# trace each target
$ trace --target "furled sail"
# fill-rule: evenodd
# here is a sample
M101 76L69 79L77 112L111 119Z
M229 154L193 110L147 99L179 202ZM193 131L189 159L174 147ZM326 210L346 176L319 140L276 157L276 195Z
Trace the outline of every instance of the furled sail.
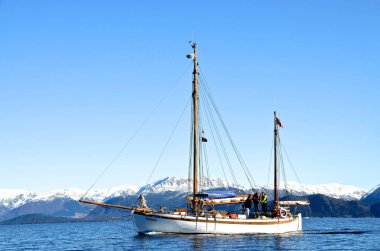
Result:
M306 201L279 201L280 206L281 205L288 206L306 205L310 205L310 202Z

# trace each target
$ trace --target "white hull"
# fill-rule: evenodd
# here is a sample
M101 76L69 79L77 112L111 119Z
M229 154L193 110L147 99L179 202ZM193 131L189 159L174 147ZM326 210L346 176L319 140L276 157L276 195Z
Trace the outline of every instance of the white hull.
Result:
M290 218L282 219L230 219L219 219L202 217L198 217L172 214L158 213L152 213L148 214L133 212L132 215L132 221L137 232L142 233L160 232L165 233L199 234L245 234L268 233L281 233L301 231L302 229L302 216L299 214Z

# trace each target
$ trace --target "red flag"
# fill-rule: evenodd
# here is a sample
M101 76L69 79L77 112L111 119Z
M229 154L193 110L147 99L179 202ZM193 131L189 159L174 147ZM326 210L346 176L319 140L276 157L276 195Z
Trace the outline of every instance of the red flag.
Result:
M283 125L278 117L276 117L276 123L282 128L284 128Z

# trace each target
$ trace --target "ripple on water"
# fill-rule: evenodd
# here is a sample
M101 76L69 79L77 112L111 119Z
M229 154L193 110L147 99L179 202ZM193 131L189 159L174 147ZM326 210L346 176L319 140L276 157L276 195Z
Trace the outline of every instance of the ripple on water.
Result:
M165 234L140 235L131 230L132 226L128 220L115 223L107 222L95 222L47 224L13 225L0 225L0 250L50 250L54 249L75 250L109 250L134 249L155 250L159 249L172 250L223 250L227 249L246 250L280 249L291 250L295 249L302 250L321 250L342 249L346 250L369 249L378 249L380 241L380 219L375 218L346 219L342 218L310 218L304 220L304 231L300 233L270 235L266 234L254 235L187 235Z

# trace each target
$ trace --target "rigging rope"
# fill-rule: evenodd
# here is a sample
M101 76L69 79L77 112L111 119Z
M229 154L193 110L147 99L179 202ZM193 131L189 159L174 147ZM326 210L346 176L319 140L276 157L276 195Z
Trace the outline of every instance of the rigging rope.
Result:
M288 155L286 150L282 143L280 141L281 146L281 150L282 148L285 154L285 156L291 167L297 181L297 182L301 184L300 180L294 167L291 161L289 156Z
M234 186L237 187L237 181L236 177L232 168L232 166L225 148L223 142L222 138L219 131L213 114L208 101L207 99L203 98L203 96L202 96L206 109L207 107L206 111L211 119L212 124L214 127L217 137L218 141L223 153L231 174L232 178L233 178ZM200 85L201 87L200 89L202 93L204 91L202 87L204 85Z
M190 102L191 98L187 101L187 102L179 117L179 118L176 123L162 151L161 152L159 157L145 185L146 187L150 181L151 178L159 163L171 139L183 116Z
M202 154L203 152L203 147L201 138L203 133L199 133L201 134L198 134L198 147L199 151L198 152L198 164L199 170L198 174L199 180L199 191L202 191L202 188L204 184L204 180L203 160ZM202 131L199 129L202 128L202 117L200 112L198 115L198 132Z
M128 146L131 142L139 133L146 124L169 95L179 83L180 81L187 72L192 64L193 63L189 63L185 71L181 74L170 88L168 91L157 104L153 109L146 117L143 121L142 123L122 147L119 152L115 155L96 179L95 181L89 188L85 193L85 194L81 196L82 200L95 185L106 172L113 164L124 151Z
M280 137L278 135L278 143L280 151L280 160L283 176L285 192L287 199L288 202L289 200L288 194L289 195L287 180L286 175L284 162L283 157L282 145Z
M214 100L212 96L209 88L204 80L203 74L201 74L201 79L204 84L206 92L217 115L226 134L233 148L238 159L247 178L250 184L252 189L254 189L253 188L252 181L256 187L255 182L244 160L241 155L232 138L223 120Z
M191 109L190 130L190 138L189 143L190 141L189 150L189 158L188 175L188 192L190 195L191 190L191 186L192 168L192 161L193 147L192 149L193 141L193 109ZM192 106L193 108L193 103Z
M269 167L268 174L267 183L267 187L269 186L269 182L271 169L271 163L272 159L273 151L274 140L272 140L272 143L270 157Z
M210 176L209 165L207 153L206 143L203 147L204 157L206 170L207 176L208 181L207 186L210 187Z
M206 116L208 123L210 127L210 130L213 140L216 150L220 164L221 165L225 180L226 180L228 188L229 188L229 184L226 173L224 167L223 162L221 158L219 148L216 143L218 141L216 141L214 133L213 128L210 121L209 116ZM204 105L203 106L205 110L206 114L207 113L206 106L203 96L201 96L201 100Z
M286 192L286 195L288 195L287 182L287 181L285 173L285 168L282 154L282 150L280 140L280 138L278 138L279 147L280 151L279 152L280 162L280 166L283 176L285 192Z

